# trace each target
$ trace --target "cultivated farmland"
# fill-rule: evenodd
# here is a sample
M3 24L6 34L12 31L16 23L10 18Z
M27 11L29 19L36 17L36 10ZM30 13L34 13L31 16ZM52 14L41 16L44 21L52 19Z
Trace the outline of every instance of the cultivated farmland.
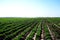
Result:
M60 40L60 18L0 18L0 40Z

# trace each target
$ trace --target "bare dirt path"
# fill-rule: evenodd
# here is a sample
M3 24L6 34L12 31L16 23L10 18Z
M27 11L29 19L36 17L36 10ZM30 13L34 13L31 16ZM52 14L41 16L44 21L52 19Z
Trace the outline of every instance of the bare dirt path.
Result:
M56 27L60 28L58 25L54 24Z
M42 26L42 29L41 40L44 40L44 30Z
M48 25L47 26L47 27L49 31L52 38L52 40L56 40L54 34L50 29Z
M35 40L36 40L36 34L37 34L36 32L33 38Z

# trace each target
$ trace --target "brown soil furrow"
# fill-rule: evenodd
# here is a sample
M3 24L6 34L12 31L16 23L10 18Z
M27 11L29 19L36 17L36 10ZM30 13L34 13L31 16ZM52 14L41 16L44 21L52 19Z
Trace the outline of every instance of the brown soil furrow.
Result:
M36 32L33 38L35 40L36 40Z
M54 24L56 27L60 28L58 25Z
M26 36L26 38L30 36L28 35L30 35L32 31ZM25 40L26 40L26 39L25 38Z
M42 29L41 40L44 40L44 31L42 27Z
M56 40L54 34L50 29L48 25L47 26L47 27L49 31L52 38L52 40Z

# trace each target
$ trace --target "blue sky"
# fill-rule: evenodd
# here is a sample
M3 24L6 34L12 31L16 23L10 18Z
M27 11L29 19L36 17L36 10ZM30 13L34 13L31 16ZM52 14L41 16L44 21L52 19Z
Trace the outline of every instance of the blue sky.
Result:
M0 0L0 17L60 17L60 0Z

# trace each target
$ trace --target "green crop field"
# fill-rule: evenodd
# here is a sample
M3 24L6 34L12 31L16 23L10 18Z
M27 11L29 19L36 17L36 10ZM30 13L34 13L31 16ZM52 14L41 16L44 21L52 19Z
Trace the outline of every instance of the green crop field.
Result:
M0 40L60 40L60 18L0 18Z

